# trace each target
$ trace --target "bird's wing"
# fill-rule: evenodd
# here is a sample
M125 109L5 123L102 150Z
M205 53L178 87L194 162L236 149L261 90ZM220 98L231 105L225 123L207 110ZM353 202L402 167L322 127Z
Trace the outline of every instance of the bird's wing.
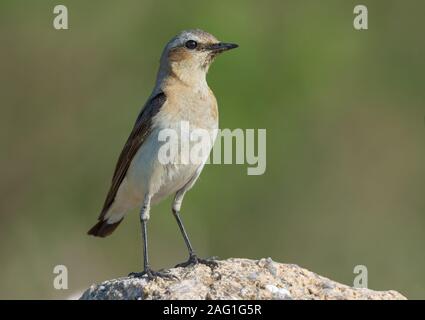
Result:
M140 113L136 121L133 129L121 153L117 162L112 180L112 183L104 204L102 211L98 219L101 220L109 209L113 202L120 186L126 174L132 160L135 155L150 133L152 128L152 119L159 111L166 101L166 96L162 91L148 101Z

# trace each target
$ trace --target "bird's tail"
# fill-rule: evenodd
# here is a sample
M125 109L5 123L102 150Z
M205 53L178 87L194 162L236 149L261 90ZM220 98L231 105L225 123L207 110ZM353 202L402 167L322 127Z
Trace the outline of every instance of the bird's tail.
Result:
M112 223L108 223L108 220L104 220L102 219L96 224L88 231L88 234L91 235L99 237L105 237L111 234L117 227L120 223L121 223L122 219L116 222Z

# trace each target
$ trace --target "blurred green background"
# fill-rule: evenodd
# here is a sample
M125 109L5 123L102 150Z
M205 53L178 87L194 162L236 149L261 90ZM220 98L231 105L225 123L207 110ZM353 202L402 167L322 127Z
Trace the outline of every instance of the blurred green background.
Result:
M87 236L86 232L96 220L107 192L115 163L137 115L153 86L160 54L166 42L183 28L202 28L222 40L240 44L240 48L218 58L210 70L208 80L219 101L221 128L267 128L267 172L261 176L247 176L247 165L208 165L194 189L186 196L182 213L191 238L200 256L260 258L270 256L277 261L297 264L338 281L353 285L353 267L360 264L368 266L370 289L396 289L411 298L425 298L425 147L425 89L424 1L341 1L337 0L273 1L84 1L80 0L46 1L3 0L0 4L0 138L1 143L0 166L0 298L68 298L96 282L140 271L142 267L140 229L136 211L131 213L111 237L100 239ZM170 211L170 199L153 208L149 227L152 264L154 268L170 267L186 259L186 248ZM353 7L363 3L369 8L369 31L355 31L353 27ZM59 291L53 288L53 267L59 264L67 265L69 272L69 290ZM69 30L59 31L53 28L53 6L65 4L69 11Z

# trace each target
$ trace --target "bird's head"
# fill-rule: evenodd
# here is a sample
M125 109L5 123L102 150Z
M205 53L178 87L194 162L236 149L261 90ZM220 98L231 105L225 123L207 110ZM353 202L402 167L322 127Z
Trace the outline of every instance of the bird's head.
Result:
M184 81L192 79L196 81L196 77L205 77L209 67L215 57L221 53L238 47L238 45L231 43L224 43L219 41L212 35L204 31L197 29L192 30L187 30L180 33L168 42L163 52L161 59L161 69L166 69Z

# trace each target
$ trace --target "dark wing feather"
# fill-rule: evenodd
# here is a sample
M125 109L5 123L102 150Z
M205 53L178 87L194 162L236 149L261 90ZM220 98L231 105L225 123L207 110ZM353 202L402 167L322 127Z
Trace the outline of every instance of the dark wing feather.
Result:
M162 92L150 99L142 110L137 119L133 129L121 153L117 162L112 180L112 183L104 204L102 211L98 220L102 220L107 211L108 211L114 200L118 190L125 176L133 158L142 144L150 133L152 128L152 119L159 111L165 102L166 100L166 95Z

